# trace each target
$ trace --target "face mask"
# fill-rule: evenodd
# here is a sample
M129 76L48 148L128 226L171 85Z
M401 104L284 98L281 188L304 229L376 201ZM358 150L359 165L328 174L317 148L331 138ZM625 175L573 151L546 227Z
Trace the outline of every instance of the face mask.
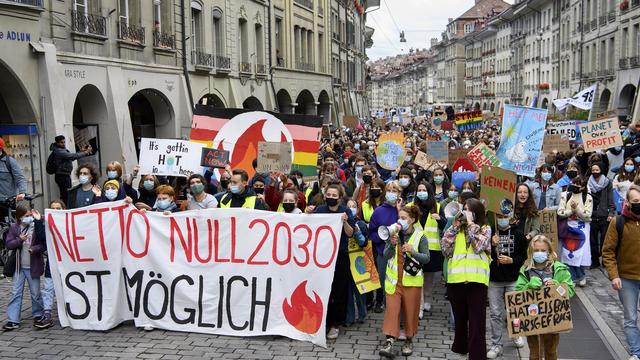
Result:
M356 166L355 169L357 174L361 174L363 170L363 167L361 166Z
M635 214L640 215L640 203L630 203L630 207L631 211Z
M547 172L544 172L542 173L541 174L542 181L543 180L548 182L551 179L552 175L552 174Z
M263 194L264 192L264 188L254 188L254 192L257 194Z
M501 218L496 220L498 227L504 229L508 227L509 227L510 223L509 219L507 218Z
M409 224L407 220L399 219L397 223L401 225L403 230L407 230L409 228Z
M441 185L444 181L444 176L434 176L434 182L439 185Z
M357 212L357 208L351 207L350 209L352 216L354 216L355 217Z
M538 264L546 262L548 258L548 256L547 252L543 251L537 251L533 253L533 260Z
M406 156L405 159L406 162L410 162L412 158L411 156Z
M80 175L79 178L79 183L83 185L88 183L89 181L89 176L87 175Z
M565 165L563 164L559 164L555 167L559 170L562 171L564 171L565 167Z
M348 165L349 163L349 159L347 158L348 159L344 159L344 163Z
M22 218L22 224L28 225L32 223L34 220L35 219L31 216L26 216Z
M118 171L109 171L108 170L107 175L109 179L113 179L117 178L118 173L116 172Z
M575 170L570 170L566 172L567 177L570 179L571 179L575 178L578 174L579 173Z
M144 187L147 191L151 191L154 187L155 185L153 180L145 180L143 184Z
M234 194L238 194L240 191L240 187L237 185L231 185L230 187L230 191Z
M458 196L458 192L456 191L449 191L448 193L448 197L452 200L456 199Z
M114 200L117 196L118 191L114 189L109 189L105 191L105 195L107 199L112 200Z
M330 207L334 207L335 206L338 204L338 199L334 198L325 198L325 200L326 204Z
M635 166L633 165L625 165L624 168L626 172L633 172L635 170Z
M363 175L363 182L366 184L370 184L372 180L372 175Z
M370 189L370 195L374 198L376 198L380 196L382 192L382 190L380 189Z
M290 213L294 210L295 206L295 203L283 203L283 208L285 212Z
M157 208L162 210L166 209L170 206L171 202L170 201L165 199L166 200L158 200L156 204Z
M385 198L388 203L392 204L392 205L396 203L397 199L397 195L396 194L391 192L387 192L385 195Z
M575 194L579 194L581 192L581 188L577 186L574 185L570 185L567 190Z
M468 189L464 189L463 188L462 193L470 193L474 192L472 190L467 188Z
M227 180L221 180L220 183L221 187L224 189L228 188L229 181Z
M416 195L418 199L424 201L428 199L428 192L426 191L418 191Z
M194 184L190 186L192 193L197 194L195 195L202 193L204 190L204 185L202 184Z
M399 185L404 188L406 188L409 184L409 179L405 178L401 178L399 181Z
M599 173L592 173L592 176L596 179L600 178L600 177L602 174L598 172Z
M354 147L355 150L358 151L360 150L360 144L355 144Z

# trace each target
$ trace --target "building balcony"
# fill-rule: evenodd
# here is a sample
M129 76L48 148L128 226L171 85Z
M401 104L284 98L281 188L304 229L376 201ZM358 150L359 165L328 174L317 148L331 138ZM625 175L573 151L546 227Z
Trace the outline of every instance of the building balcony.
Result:
M593 30L597 29L598 25L598 23L597 19L593 19L592 21L591 19L591 29Z
M308 8L309 9L313 9L313 0L294 0L294 3Z
M297 62L296 63L296 68L297 70L308 71L315 71L315 65L316 64L299 61Z
M242 74L251 74L252 72L252 64L248 62L240 62L239 65L239 72Z
M634 56L629 58L629 64L631 68L639 67L640 65L640 56Z
M118 39L120 40L133 42L141 44L145 43L145 27L139 27L135 25L129 24L125 21L121 20L119 23L118 32Z
M603 26L607 24L608 18L607 20L607 15L601 15L599 18L599 22L600 26Z
M80 13L76 11L71 11L71 28L73 32L87 34L95 35L103 37L106 37L106 18L101 16L89 14L87 15Z
M610 22L614 22L616 19L616 14L615 10L613 10L608 13L608 21Z
M5 2L14 3L20 5L24 5L39 8L43 8L44 6L44 0L5 0Z
M218 71L218 72L223 71L229 72L231 69L231 62L229 57L221 56L217 55L216 57L215 55L215 64Z
M266 65L262 64L256 64L256 73L257 75L266 76L267 74L267 69Z
M338 86L342 84L342 82L340 78L334 77L332 79L332 84Z
M191 56L192 64L196 66L196 68L207 68L203 70L209 70L215 67L213 55L200 50L193 50Z
M175 36L171 34L166 33L159 31L153 31L153 45L155 48L175 50Z

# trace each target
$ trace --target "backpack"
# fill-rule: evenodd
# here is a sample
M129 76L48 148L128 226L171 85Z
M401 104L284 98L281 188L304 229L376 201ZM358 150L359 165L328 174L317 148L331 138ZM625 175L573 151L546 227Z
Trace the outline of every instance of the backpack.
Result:
M616 248L616 256L619 252L619 251L623 237L623 233L625 221L625 217L621 215L617 215L616 218L616 225L615 223L618 240Z
M48 157L46 164L46 172L51 175L56 173L56 163L54 153L54 151L51 151L50 155Z

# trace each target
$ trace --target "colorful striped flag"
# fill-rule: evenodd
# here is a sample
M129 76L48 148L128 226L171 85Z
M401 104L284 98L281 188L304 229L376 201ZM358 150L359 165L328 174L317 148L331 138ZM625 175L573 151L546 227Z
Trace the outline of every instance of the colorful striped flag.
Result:
M207 147L226 150L230 152L230 163L232 168L240 168L246 170L251 177L255 172L252 163L257 156L257 148L260 141L292 143L292 170L300 170L305 177L317 176L316 168L322 127L322 118L318 116L274 113L265 111L257 111L241 109L220 109L196 104L191 127L190 140L206 144Z

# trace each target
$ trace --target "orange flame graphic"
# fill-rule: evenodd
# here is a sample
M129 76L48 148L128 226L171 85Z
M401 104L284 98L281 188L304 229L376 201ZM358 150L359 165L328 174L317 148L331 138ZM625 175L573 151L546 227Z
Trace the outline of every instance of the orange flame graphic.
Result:
M308 334L313 334L317 333L321 326L323 314L323 304L321 299L318 294L314 291L315 301L308 296L305 289L307 281L306 280L298 285L291 296L291 306L286 298L283 302L283 312L287 321L295 328L301 332Z

